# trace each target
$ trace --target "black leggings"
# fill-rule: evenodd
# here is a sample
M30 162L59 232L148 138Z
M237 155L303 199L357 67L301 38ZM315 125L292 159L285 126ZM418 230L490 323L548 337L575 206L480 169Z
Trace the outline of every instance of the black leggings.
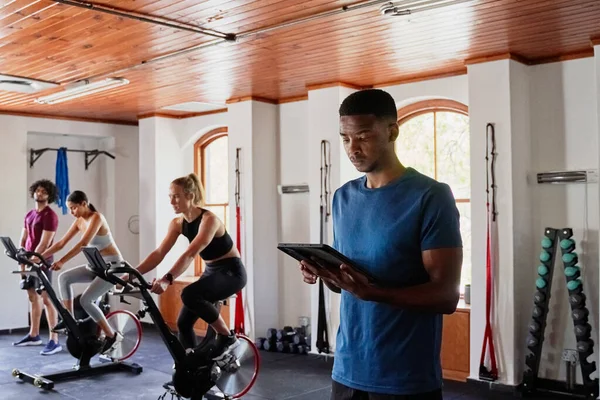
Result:
M240 258L235 257L221 260L208 264L200 279L184 288L181 295L183 305L177 320L180 341L185 348L194 348L196 344L196 336L193 328L196 321L200 318L209 324L214 323L219 317L219 312L213 303L224 300L236 293L245 287L247 280L246 271Z

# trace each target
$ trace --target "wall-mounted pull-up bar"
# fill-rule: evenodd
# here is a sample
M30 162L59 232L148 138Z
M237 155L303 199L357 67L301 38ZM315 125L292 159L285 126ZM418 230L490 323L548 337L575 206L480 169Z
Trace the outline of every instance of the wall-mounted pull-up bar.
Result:
M67 149L67 152L74 152L85 153L85 169L87 170L91 164L99 155L103 154L115 160L115 156L103 150L79 150ZM30 167L31 169L42 154L48 151L57 151L60 149L54 148L44 148L40 149L30 149Z

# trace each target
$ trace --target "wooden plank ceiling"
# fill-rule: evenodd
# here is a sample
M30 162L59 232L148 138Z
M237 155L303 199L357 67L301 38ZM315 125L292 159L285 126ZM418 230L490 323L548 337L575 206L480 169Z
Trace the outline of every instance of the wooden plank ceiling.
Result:
M600 0L475 0L403 17L383 17L378 4L312 20L196 50L155 62L142 63L180 50L219 39L202 34L131 19L48 0L0 0L0 73L64 84L87 78L124 77L132 83L122 87L54 105L35 104L34 98L60 89L29 95L0 91L0 112L27 113L136 122L139 115L155 112L166 106L193 101L225 104L228 99L251 96L276 100L306 95L308 86L342 81L363 87L433 75L465 72L465 60L510 53L534 64L574 54L586 56L592 52L590 40L600 35ZM105 0L94 4L161 18L227 33L240 34L359 3L355 0Z

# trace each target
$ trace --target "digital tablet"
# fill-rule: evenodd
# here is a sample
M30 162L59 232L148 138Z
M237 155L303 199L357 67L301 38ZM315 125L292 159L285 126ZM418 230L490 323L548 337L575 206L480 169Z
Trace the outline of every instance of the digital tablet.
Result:
M374 284L377 281L369 273L362 268L358 266L338 251L326 244L289 243L280 243L276 248L299 261L306 261L315 266L315 267L335 269L337 270L341 264L346 264L368 277L369 281Z

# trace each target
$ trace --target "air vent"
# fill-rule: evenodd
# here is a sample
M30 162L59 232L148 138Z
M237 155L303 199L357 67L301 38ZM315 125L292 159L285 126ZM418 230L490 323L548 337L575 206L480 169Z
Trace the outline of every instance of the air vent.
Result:
M0 74L0 91L4 91L21 93L25 93L29 94L56 87L58 85L53 83L47 82L26 78L8 75L4 75Z

